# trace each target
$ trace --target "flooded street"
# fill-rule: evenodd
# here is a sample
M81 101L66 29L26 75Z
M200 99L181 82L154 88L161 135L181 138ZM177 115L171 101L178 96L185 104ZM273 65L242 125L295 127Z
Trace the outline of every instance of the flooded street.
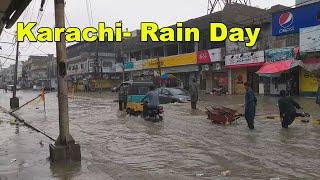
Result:
M50 165L48 144L52 142L48 138L21 125L13 125L9 123L13 118L5 113L1 113L0 162L0 179L134 179L266 179L274 178L287 179L319 179L320 153L319 148L320 126L311 122L304 125L299 119L288 129L282 129L278 119L277 98L273 97L258 97L257 115L255 125L257 130L249 131L243 118L239 119L236 123L229 126L221 126L213 124L208 120L204 111L204 107L210 104L227 106L238 110L242 113L243 96L237 96L204 96L201 101L197 112L191 112L189 104L172 104L164 105L165 114L163 122L157 123L148 122L139 117L130 117L118 111L115 94L103 93L102 95L96 94L89 95L81 94L69 99L70 117L70 133L81 146L82 160L81 164L75 165ZM32 103L17 112L25 121L42 130L55 139L58 135L58 113L56 93L51 93L46 96L46 114L41 103ZM315 105L314 99L298 98L305 111L310 112L315 120L319 116L320 108ZM38 93L30 91L18 92L21 104L35 97ZM1 93L0 106L8 108L10 95ZM227 177L220 176L222 171L231 170L231 176ZM267 118L267 116L275 116L275 118Z

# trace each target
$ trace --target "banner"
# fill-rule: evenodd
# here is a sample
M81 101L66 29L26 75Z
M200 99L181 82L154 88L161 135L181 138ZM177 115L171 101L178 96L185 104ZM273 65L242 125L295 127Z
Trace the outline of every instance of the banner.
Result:
M161 67L161 68L166 67L172 67L179 66L196 64L196 58L197 60L196 53L191 53L187 54L179 55L164 57L157 59L151 59L147 60L145 64L144 63L144 68L149 69L155 69Z
M214 49L199 51L197 53L197 64L204 64L208 63L221 61L221 50L219 47L218 49Z
M278 61L293 60L295 59L294 50L294 48L289 48L290 47L286 48L272 49L265 50L265 58L266 62L274 62Z
M299 7L273 14L272 21L272 32L273 36L277 36L295 33L298 33L300 28L302 28L319 25L320 23L320 19L319 15L320 9L320 2L315 2L317 3L314 3Z
M302 69L300 73L300 88L301 92L317 92L318 88L318 81L316 77L316 74Z
M319 37L320 31L320 25L319 25L317 26L316 26L305 28L300 29L300 52L313 52L320 51L320 35Z
M225 57L225 65L227 66L231 66L244 65L257 64L264 63L264 51L259 51L255 52L247 53L233 55L229 55Z

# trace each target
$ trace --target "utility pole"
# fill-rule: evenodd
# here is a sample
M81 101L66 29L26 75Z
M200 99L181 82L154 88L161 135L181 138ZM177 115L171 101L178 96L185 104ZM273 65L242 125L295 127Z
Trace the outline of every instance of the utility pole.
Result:
M123 69L122 74L122 82L126 81L125 80L125 64L124 59L122 55L122 49L121 47L120 57L122 64L122 71Z
M17 79L18 67L19 51L19 43L17 40L16 53L16 59L15 66L14 77L13 94L12 98L10 100L10 107L11 109L15 109L19 107L19 98L16 97L17 83Z
M161 72L162 74L161 69L161 62L159 56L159 52L157 52L157 60L159 75L159 87L161 87L161 80L162 82L161 76Z
M81 161L80 145L75 143L75 141L69 132L69 122L68 99L67 73L66 60L66 48L65 33L61 33L61 41L56 43L57 64L58 68L57 79L58 77L58 92L59 126L59 136L55 143L49 145L50 153L50 159L54 162L70 160L75 161ZM65 0L54 0L55 6L55 19L56 27L61 28L65 28Z

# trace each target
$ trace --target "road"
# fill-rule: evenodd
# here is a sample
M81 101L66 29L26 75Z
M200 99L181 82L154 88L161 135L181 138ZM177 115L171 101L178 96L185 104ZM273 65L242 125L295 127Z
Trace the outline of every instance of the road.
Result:
M305 124L298 120L288 129L281 129L278 117L271 119L265 117L278 115L275 97L258 97L258 115L256 119L256 130L250 131L246 126L245 119L239 119L235 124L228 126L213 125L205 116L204 107L208 105L224 105L242 111L243 96L204 96L201 100L198 111L190 111L190 104L169 104L164 106L165 112L164 122L158 123L147 122L138 117L129 117L117 110L116 96L111 93L100 94L81 94L69 99L70 115L70 133L81 144L82 158L81 164L66 164L52 165L48 159L49 153L48 146L51 142L48 138L21 125L10 125L11 117L1 112L0 134L0 146L0 179L143 179L265 179L281 177L279 179L320 179L319 169L320 163L319 126L312 123ZM41 103L35 102L16 112L29 123L44 131L52 137L56 138L58 134L58 127L57 100L56 93L51 93L46 96L46 112L45 114ZM311 112L314 118L318 115L320 108L315 105L314 99L302 98L297 98L307 112ZM18 94L21 104L36 96L38 92L28 91L20 91ZM0 92L0 103L2 107L8 108L10 95ZM223 177L220 172L231 170L231 176Z

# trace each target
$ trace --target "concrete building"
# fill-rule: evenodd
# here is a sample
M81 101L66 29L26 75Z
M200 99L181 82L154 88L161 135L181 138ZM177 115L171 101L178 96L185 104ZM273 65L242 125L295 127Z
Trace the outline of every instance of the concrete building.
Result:
M7 85L13 85L14 83L14 82L15 64L13 64L8 67L8 68L1 69L0 72L0 87L2 87L2 88ZM22 83L22 69L24 62L21 62L21 60L18 64L17 74L18 82L17 86L21 87Z
M23 70L23 87L26 88L32 88L39 89L43 87L49 88L51 85L51 81L49 78L48 66L53 62L55 61L55 59L53 55L49 55L47 56L29 56L28 60L24 63Z
M116 72L116 59L114 43L95 43L81 42L67 47L67 71L70 82L70 85L74 84L79 89L84 89L84 84L89 81L93 89L99 88L108 89L117 84L120 78L120 74Z
M235 93L234 90L235 83L233 80L236 75L229 70L225 68L225 56L239 54L246 52L253 52L263 50L272 46L273 39L271 33L271 11L266 10L240 4L227 4L223 10L218 12L189 20L183 23L185 27L199 27L201 34L200 43L188 42L179 43L143 42L141 44L139 34L135 37L125 40L117 50L125 54L125 71L130 73L132 78L139 78L142 74L151 80L160 73L168 73L174 75L179 82L178 84L188 89L189 83L192 78L197 78L200 85L200 89L205 92L209 92L216 88L223 88L227 90L231 93ZM244 43L231 43L227 41L221 42L210 42L209 33L209 22L223 22L229 27L233 27L237 26L244 27L262 27L263 29L257 44L251 48L245 48ZM256 75L255 79L259 79ZM259 85L258 81L256 84Z

